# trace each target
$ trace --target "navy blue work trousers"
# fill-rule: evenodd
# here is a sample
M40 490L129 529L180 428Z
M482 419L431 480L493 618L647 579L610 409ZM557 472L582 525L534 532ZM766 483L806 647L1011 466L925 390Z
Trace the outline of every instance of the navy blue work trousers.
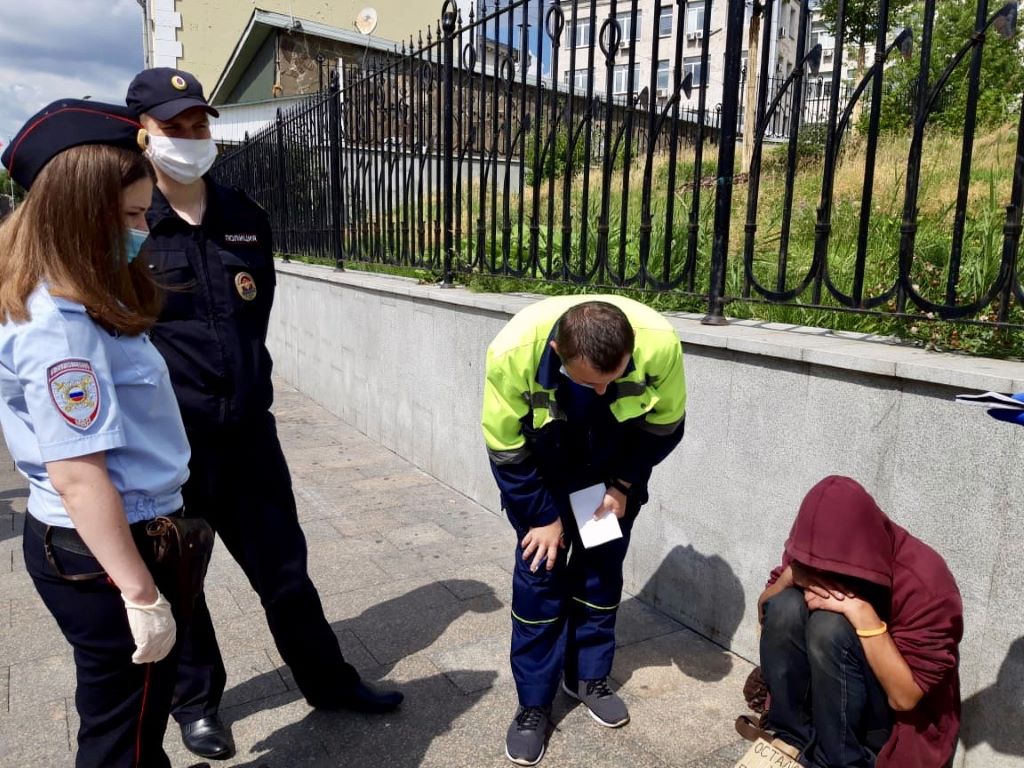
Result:
M278 651L293 674L297 687L311 706L331 707L360 676L345 660L307 570L307 544L298 520L289 470L279 442L273 415L266 413L248 420L244 426L188 431L192 454L189 479L184 488L186 515L202 517L210 523L259 596ZM217 713L226 682L225 669L204 595L196 601L192 624L182 649L172 715L182 725Z
M874 766L877 755L889 738L892 722L886 694L868 664L861 643L852 626L843 615L823 610L808 611L802 589L788 588L766 602L760 646L762 672L771 696L767 725L779 738L802 750L801 763L812 768L857 768Z
M521 541L530 529L516 525L517 544L513 577L511 663L520 705L547 707L552 703L563 675L571 687L576 681L606 678L610 674L615 651L615 625L623 584L622 568L639 505L630 503L620 525L623 537L588 550L583 548L573 514L563 515L562 521L568 548L560 551L555 567L549 572L543 563L534 574L530 570L530 561L523 561Z
M30 525L26 514L23 549L27 570L40 596L73 649L76 671L75 703L80 719L75 768L169 768L171 764L162 747L175 683L175 670L183 626L176 606L172 606L179 628L179 641L170 654L158 663L134 664L130 659L136 647L129 628L125 606L119 590L103 575L82 581L70 581L60 576L45 556L43 537ZM95 558L54 547L54 560L65 576L101 573L102 569ZM164 590L169 599L173 599L169 590Z

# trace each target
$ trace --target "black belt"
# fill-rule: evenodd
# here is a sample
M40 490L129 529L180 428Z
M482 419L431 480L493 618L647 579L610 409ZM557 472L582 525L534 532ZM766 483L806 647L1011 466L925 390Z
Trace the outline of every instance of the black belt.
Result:
M54 547L76 554L93 557L91 552L75 529L48 525L39 520L29 513L27 513L28 526L48 544Z
M76 529L58 526L47 525L30 514L26 513L28 527L40 537L43 541L47 559L61 577L73 581L86 580L106 575L102 570L95 573L72 575L65 574L56 562L52 552L54 548L95 559L95 557L84 542ZM145 520L129 525L134 538L143 533L146 526L152 520ZM180 516L183 512L183 508L165 516L170 517Z

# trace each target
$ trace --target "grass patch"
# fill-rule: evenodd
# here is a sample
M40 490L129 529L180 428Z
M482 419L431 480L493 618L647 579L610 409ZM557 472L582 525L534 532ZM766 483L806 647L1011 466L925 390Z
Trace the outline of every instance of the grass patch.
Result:
M643 214L644 157L635 158L627 175L618 156L606 185L599 165L567 177L543 176L536 187L527 184L521 197L513 184L506 218L502 186L486 189L486 225L482 234L477 230L481 193L478 180L462 189L456 256L457 281L479 291L529 291L544 294L614 291L632 295L664 311L706 311L713 231L715 150L708 146L701 180L694 177L692 148L681 146L675 181L670 189L668 157L654 157L648 221ZM749 185L739 183L734 188L726 282L729 316L893 336L931 348L998 357L1024 358L1024 332L996 327L996 303L979 312L974 323L845 311L823 285L819 307L809 307L811 287L789 304L764 304L747 282L742 257L749 246L753 280L771 290L795 290L811 273L824 167L805 146L795 177L788 232L782 229L786 179L785 146L766 151L757 199L756 232L749 245L745 241ZM880 137L875 169L869 185L871 196L863 272L857 275L858 240L865 189L865 139L854 132L846 137L835 173L827 255L828 277L839 292L851 296L858 278L865 298L883 295L896 281L902 223L909 138L891 134ZM1016 130L1010 125L978 136L974 145L961 260L957 277L957 303L965 306L983 297L998 276L1016 147ZM945 303L960 165L961 137L930 129L925 141L917 205L919 211L911 276L916 291L935 304ZM346 261L346 267L408 276L432 283L440 279L440 264L387 266L388 255L371 262ZM1009 323L1024 327L1024 308L1012 303ZM571 212L568 236L562 231L563 206ZM875 308L889 314L897 311L894 299ZM493 194L497 195L497 220L492 219ZM906 310L920 314L910 301ZM789 243L780 259L784 237Z

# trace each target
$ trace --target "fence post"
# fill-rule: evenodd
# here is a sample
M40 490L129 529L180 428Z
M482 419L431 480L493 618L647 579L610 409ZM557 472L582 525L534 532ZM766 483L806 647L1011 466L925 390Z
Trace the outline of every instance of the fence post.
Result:
M340 141L341 135L340 122L340 73L336 70L331 76L328 94L328 133L327 140L329 149L331 217L331 239L336 271L344 271L342 236L342 199Z
M454 253L454 182L453 173L454 157L454 53L455 33L458 10L454 0L445 0L442 10L442 30L444 34L443 51L443 99L444 103L442 159L443 170L442 189L444 223L443 246L444 250L442 287L454 287L453 267Z
M716 197L714 219L714 235L711 262L708 314L701 322L711 325L727 325L724 313L725 280L729 243L730 219L732 208L732 189L735 166L737 119L739 92L737 88L724 88L721 115ZM725 60L723 83L738 83L741 69L741 47L745 7L744 0L728 0Z
M290 220L288 208L288 197L286 181L286 162L284 145L283 124L281 111L279 107L276 111L276 137L278 182L277 187L279 195L278 208L280 212L281 230L280 246L283 254L283 261L288 262L290 250L289 237L289 224Z

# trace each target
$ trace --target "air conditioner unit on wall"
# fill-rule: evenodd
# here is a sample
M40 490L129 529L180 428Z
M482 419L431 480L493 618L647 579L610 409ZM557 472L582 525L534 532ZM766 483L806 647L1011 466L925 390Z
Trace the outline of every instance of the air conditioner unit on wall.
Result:
M699 40L703 38L703 33L702 29L697 31L692 31L687 33L687 40Z
M668 88L658 88L656 92L657 97L663 98L668 96Z
M779 39L780 38L785 38L788 34L788 29L785 27L779 27L778 34Z

